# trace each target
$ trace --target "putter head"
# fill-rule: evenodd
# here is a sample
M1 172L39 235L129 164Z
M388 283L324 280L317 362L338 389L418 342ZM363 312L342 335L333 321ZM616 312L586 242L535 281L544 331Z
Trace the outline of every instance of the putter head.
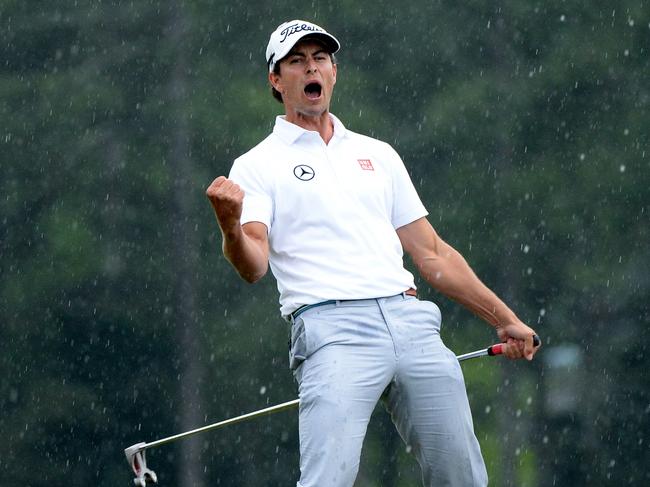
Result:
M154 471L149 469L146 464L146 460L145 449L146 443L138 443L129 447L124 450L127 460L136 475L134 479L134 483L136 487L146 487L148 483L157 483L157 477Z

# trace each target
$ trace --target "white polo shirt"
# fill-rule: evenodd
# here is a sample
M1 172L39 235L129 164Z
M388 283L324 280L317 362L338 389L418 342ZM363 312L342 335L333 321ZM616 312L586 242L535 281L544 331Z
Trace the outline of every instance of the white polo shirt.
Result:
M257 220L267 226L270 249L269 262L280 292L281 315L286 316L300 306L330 300L366 299L394 295L414 286L413 275L404 268L402 247L395 229L428 215L400 158L391 145L347 130L335 116L331 115L335 132L329 144L325 144L318 132L305 130L278 116L272 134L251 150L234 161L229 177L245 191L241 224Z

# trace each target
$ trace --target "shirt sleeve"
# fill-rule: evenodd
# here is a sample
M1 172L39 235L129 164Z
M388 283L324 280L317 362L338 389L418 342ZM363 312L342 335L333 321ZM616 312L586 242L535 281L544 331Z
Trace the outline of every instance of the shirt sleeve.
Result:
M418 219L427 216L428 213L421 200L415 188L402 160L395 150L389 146L391 157L392 181L393 201L391 215L391 221L394 228L397 229Z
M243 189L244 193L242 215L240 221L242 225L253 221L260 222L266 225L268 232L271 228L273 211L273 206L269 182L264 180L263 173L250 161L244 161L237 159L234 163L229 174L229 178Z

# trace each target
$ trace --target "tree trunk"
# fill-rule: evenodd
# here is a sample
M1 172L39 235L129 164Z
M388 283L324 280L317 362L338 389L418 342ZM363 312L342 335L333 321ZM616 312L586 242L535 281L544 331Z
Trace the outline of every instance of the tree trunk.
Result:
M192 163L190 156L190 133L187 114L185 110L188 84L187 76L188 68L184 48L187 44L188 20L181 4L171 1L169 7L168 41L175 55L169 85L171 145L169 159L173 182L173 208L170 220L173 227L172 240L172 256L176 279L175 286L176 311L175 315L181 373L180 384L180 430L185 431L199 427L203 421L201 392L204 373L201 361L199 329L195 300L195 286L191 271L196 268L197 244L191 216L191 195L195 192L191 185ZM191 437L183 441L179 465L179 486L184 487L201 487L206 484L201 464L201 443L199 437Z

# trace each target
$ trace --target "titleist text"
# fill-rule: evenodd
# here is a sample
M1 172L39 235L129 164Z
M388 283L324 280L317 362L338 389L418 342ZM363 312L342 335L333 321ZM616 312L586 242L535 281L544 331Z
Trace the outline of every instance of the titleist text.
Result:
M299 32L306 31L313 31L322 32L322 29L317 28L317 27L305 24L293 24L288 26L280 32L281 38L280 42L284 42L288 36L292 35Z

